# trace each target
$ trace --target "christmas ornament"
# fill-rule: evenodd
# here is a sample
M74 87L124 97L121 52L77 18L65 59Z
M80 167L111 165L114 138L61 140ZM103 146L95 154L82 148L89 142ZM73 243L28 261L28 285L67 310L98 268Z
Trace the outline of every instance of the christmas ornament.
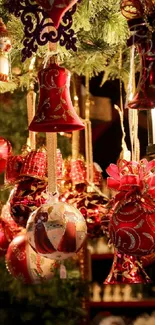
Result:
M43 205L30 215L27 225L27 234L28 240L33 249L39 254L45 257L58 260L65 259L72 256L75 253L79 251L83 244L86 237L86 233L87 229L85 221L81 213L74 207L65 203L59 202L56 202Z
M98 193L92 192L87 193L85 188L85 191L80 192L78 187L78 189L79 190L67 191L60 196L60 200L69 204L77 208L82 214L86 221L87 226L87 230L88 236L92 238L96 238L102 236L103 236L103 231L105 226L106 228L107 224L107 216L106 218L107 209L106 205L107 203L107 199L103 196L99 195Z
M12 148L10 142L4 138L2 137L0 137L0 173L4 172L4 171L6 167L8 157L11 153Z
M42 0L36 0L38 4L42 6L47 12L49 16L52 20L56 29L59 27L60 22L66 11L68 11L78 0Z
M18 156L9 155L11 156L8 156L6 169L5 178L5 183L8 184L13 184L17 182L20 178L20 173L22 166L24 162L25 157L21 155L16 155Z
M37 112L29 127L30 130L40 132L60 132L64 131L67 132L71 132L75 130L83 129L84 126L80 119L77 115L73 108L70 96L69 88L70 84L70 73L65 69L59 66L55 62L47 68L40 70L38 76L40 84L40 99Z
M7 82L9 79L9 63L8 54L11 49L11 44L6 27L1 18L0 19L0 81Z
M140 39L137 45L138 51L140 57L141 67L141 73L137 88L136 93L134 97L128 104L128 108L132 108L144 110L149 109L153 109L155 106L155 91L154 87L155 81L155 64L154 60L155 52L155 33L149 33L152 36L148 36L148 31L147 29L146 31L146 26L144 25L145 26L141 26L141 30L146 36Z
M6 256L6 266L10 274L17 279L25 283L30 284L38 284L46 281L52 279L57 268L57 264L53 261L43 257L35 253L35 252L28 243L25 233L21 233L11 242L8 248Z
M20 171L20 175L21 177L26 176L33 177L39 179L45 179L47 176L47 158L46 151L41 149L37 151L34 151L36 150L30 152L26 155L24 163Z
M135 256L131 256L124 254L122 254L115 249L114 254L114 258L112 266L109 274L107 278L104 282L104 284L130 284L143 283L143 284L152 282L151 281L150 279L147 275L140 262Z
M70 162L71 166L69 167L71 167L70 172L70 178L72 182L73 186L78 184L85 183L86 183L86 169L84 160L83 160L79 158L77 159L72 159Z
M0 256L4 256L5 255L10 242L18 235L21 230L21 228L15 223L10 214L10 206L8 202L3 206L1 213L0 224Z
M129 255L135 255L140 256L147 255L155 251L155 220L154 203L155 193L154 188L155 176L154 174L155 160L148 162L144 159L139 162L132 161L128 162L124 160L120 160L117 166L113 164L108 167L107 172L110 176L107 181L107 183L110 188L119 192L112 200L112 215L109 224L109 232L111 240L119 252Z
M144 10L142 4L140 0L122 0L121 3L121 11L124 17L128 19L132 19L141 17L142 15L143 17Z
M27 221L32 211L33 212L38 207L46 201L47 197L46 189L47 185L47 183L46 182L41 180L28 177L26 178L25 178L17 184L15 188L12 196L10 200L10 212L12 217L17 224L23 227L26 227Z

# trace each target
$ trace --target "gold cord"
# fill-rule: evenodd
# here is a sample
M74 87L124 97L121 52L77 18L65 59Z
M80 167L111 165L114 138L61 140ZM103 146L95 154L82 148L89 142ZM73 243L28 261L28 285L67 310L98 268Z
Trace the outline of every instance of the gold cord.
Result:
M49 195L55 195L53 194L57 193L57 184L56 173L57 155L57 133L53 132L55 133L46 133L47 154L47 158L48 174L48 189Z
M34 91L33 75L33 71L36 58L37 57L32 57L29 67L30 79L30 83L29 90L27 94L27 108L28 122L28 126L31 123L35 114L36 95L36 93ZM36 133L32 131L29 131L29 145L32 150L35 150L36 148Z

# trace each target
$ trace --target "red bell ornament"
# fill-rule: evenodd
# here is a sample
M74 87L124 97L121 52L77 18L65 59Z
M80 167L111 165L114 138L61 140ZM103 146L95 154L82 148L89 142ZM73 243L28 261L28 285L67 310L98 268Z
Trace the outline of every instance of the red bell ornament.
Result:
M136 93L133 99L128 104L128 108L135 109L145 110L149 109L153 109L155 106L155 33L152 33L149 40L149 38L142 39L144 40L137 44L138 52L140 57L141 69L141 73L137 88ZM142 29L146 27L141 26Z
M49 16L52 20L54 24L55 28L58 28L61 20L65 13L67 11L78 1L76 0L36 0L38 4L42 6L47 12Z
M152 281L150 279L143 268L143 267L139 260L134 256L130 256L119 252L115 249L114 254L114 258L112 266L110 272L108 276L104 282L104 284L136 284L140 283L144 284L149 283Z
M40 98L38 108L36 114L31 123L29 127L30 131L43 132L71 132L75 130L79 130L84 128L84 125L76 113L72 104L69 88L70 86L70 72L62 67L54 63L47 68L43 69L39 71L38 75L40 86Z

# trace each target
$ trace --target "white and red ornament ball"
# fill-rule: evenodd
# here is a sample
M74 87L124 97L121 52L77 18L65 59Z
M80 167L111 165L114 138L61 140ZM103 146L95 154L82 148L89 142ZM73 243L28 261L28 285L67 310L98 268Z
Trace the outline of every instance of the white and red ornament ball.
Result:
M31 247L28 243L27 238L25 233L22 233L17 236L14 239L10 244L7 251L6 258L6 266L10 274L15 278L25 283L30 284L38 284L52 279L55 274L56 269L58 268L58 264L53 260L45 258L37 254Z
M61 202L51 202L43 205L31 214L27 224L27 234L28 240L33 249L39 254L45 257L53 259L60 260L65 259L72 256L79 251L83 244L85 240L87 232L87 228L85 220L82 214L74 207L68 204Z

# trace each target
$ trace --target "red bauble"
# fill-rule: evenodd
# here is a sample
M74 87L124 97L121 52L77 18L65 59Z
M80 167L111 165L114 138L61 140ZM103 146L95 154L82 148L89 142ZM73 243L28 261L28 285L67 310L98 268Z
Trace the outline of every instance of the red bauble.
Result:
M38 4L42 6L47 12L49 16L52 20L54 24L55 28L58 28L61 20L65 13L67 11L78 1L76 0L36 0Z
M11 274L14 277L20 280L25 283L31 284L36 283L41 283L48 280L52 279L57 266L55 262L44 258L35 253L33 249L30 246L27 241L26 234L19 234L10 244L7 251L6 258L6 265L8 270Z
M142 198L135 195L131 197L126 201L124 197L124 202L121 204L117 204L113 211L113 215L110 219L109 226L109 232L111 240L116 248L122 253L130 255L135 255L140 256L147 255L151 253L155 252L155 215L154 208L151 209L150 205Z
M84 128L84 125L76 113L72 104L70 93L70 72L57 64L53 63L48 67L39 71L38 75L40 86L40 98L37 111L29 127L30 131L43 132L71 132L75 130L79 130Z
M7 159L9 154L11 154L12 147L11 146L10 142L2 137L0 137L0 173L4 172L4 171L6 167Z
M12 217L17 224L23 227L26 227L27 221L32 211L33 211L42 204L46 202L47 197L46 190L47 184L45 181L41 181L41 180L28 177L24 179L18 184L14 190L13 194L10 199L10 212Z
M139 260L134 256L129 256L125 254L122 254L116 250L115 250L114 254L114 258L112 266L110 272L108 276L104 282L104 284L136 284L140 283L144 284L149 283L152 281L150 279L143 268L143 267Z
M0 225L0 256L4 256L5 255L10 242L14 239L21 230L21 229L14 221L10 215L10 206L7 202L7 204L3 206L1 214Z

